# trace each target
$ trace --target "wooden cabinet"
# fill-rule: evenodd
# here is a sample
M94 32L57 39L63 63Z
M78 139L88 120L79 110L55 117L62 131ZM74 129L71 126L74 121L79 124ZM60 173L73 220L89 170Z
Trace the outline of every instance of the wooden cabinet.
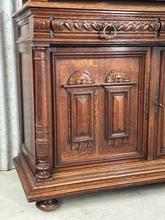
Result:
M15 165L23 185L28 201L37 201L37 207L43 210L51 210L57 207L57 198L82 193L104 189L109 189L160 182L164 181L165 175L165 129L164 124L165 76L165 50L162 46L165 42L165 4L139 3L135 5L128 3L124 5L120 2L116 4L105 1L101 4L92 1L85 4L80 1L72 3L42 0L44 1L26 1L24 8L14 15L17 31L17 39L19 63L19 74L21 89L22 110L23 132L21 152L14 160Z

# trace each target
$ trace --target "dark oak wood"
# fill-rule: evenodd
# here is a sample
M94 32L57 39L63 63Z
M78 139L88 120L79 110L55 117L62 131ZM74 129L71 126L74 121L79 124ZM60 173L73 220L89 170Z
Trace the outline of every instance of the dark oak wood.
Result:
M22 103L23 141L20 154L13 160L29 202L35 201L38 208L45 211L50 211L57 207L57 198L94 191L161 182L165 181L165 148L164 107L165 91L164 87L165 55L165 3L139 1L134 3L126 1L121 2L104 1L100 4L96 1L64 1L31 0L23 1L24 5L22 9L14 14L14 18L16 25L17 35L18 55L20 66L20 79Z

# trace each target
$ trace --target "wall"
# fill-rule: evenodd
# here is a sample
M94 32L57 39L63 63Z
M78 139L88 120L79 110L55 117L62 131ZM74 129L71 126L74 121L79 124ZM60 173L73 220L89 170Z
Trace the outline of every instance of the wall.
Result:
M14 27L12 19L12 13L16 10L21 7L21 0L0 0L0 170L8 170L13 168L12 158L18 154L19 149L21 140L20 139L19 113L18 92L17 86L18 84L17 80L16 61L15 49L14 40Z

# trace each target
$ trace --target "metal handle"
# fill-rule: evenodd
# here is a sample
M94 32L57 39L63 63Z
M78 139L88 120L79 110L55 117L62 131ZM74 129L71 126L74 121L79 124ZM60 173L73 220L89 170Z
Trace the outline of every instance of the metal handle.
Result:
M115 38L117 34L117 30L115 26L112 24L106 24L103 30L103 34L104 38L108 40L113 39ZM109 28L109 34L105 33L108 31ZM113 35L112 32L112 31L114 31Z
M154 102L155 107L155 111L157 114L158 110L159 107L163 108L164 107L162 103L159 102L159 99L157 95L155 98L155 104Z

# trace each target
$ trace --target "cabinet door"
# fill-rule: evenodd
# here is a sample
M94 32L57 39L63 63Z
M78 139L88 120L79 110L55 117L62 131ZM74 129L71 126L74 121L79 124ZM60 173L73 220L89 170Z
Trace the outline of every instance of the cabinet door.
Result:
M150 118L149 142L150 150L150 157L152 160L152 157L157 158L165 158L165 107L164 109L165 103L165 48L154 48L153 50L152 65L151 86L151 93L150 98L151 96L150 107L150 113L151 111Z
M54 114L55 148L56 166L74 165L108 161L108 162L139 159L146 159L146 151L148 108L146 102L149 82L150 52L148 48L119 47L105 48L57 48L52 57L53 63L54 93Z

